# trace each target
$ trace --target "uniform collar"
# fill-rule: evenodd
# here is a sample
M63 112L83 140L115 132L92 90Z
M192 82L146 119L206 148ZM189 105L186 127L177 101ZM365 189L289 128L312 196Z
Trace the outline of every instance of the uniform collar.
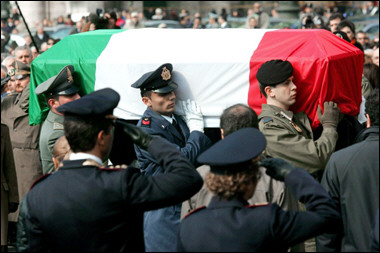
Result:
M163 125L166 127L169 125L171 125L173 119L170 120L170 117L165 116L165 117L156 112L152 110L148 107L146 111L146 112L143 117L147 116L150 117L155 118L153 119L157 120L158 124ZM175 119L175 116L173 112L172 117L173 118Z
M285 113L288 117L293 118L294 114L292 111L286 110L281 108L277 106L266 104L262 104L262 110L267 109L268 111L268 109L275 112L276 115L276 113L281 114L281 112Z
M213 208L211 209L220 208L235 207L239 207L241 208L247 205L249 205L247 201L238 199L237 198L230 200L226 200L224 199L220 200L216 197L214 196L211 200L209 206L208 204L208 208Z
M98 157L94 155L86 153L79 152L77 153L71 153L70 156L70 160L85 160L89 159L93 160L101 165L102 164L102 160Z

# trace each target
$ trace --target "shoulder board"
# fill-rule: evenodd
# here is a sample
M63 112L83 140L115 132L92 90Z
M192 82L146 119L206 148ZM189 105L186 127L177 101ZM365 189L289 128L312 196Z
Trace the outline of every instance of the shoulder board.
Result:
M262 202L264 203L256 203L252 205L247 205L244 207L248 208L252 208L262 206L267 206L271 205L267 202Z
M264 124L265 124L269 122L274 120L270 117L266 117L264 118L263 119Z
M151 117L144 117L143 119L142 117L141 126L147 127L150 127L151 123Z
M201 206L199 207L194 209L185 216L184 218L186 218L192 214L193 214L198 211L206 208L206 206Z
M55 130L64 130L64 128L63 124L62 124L55 122L54 121L53 128Z
M46 178L52 174L53 173L47 173L41 176L35 181L34 182L30 188L31 189L37 184L42 181Z
M108 171L121 171L126 169L116 168L112 168L98 167L99 170Z

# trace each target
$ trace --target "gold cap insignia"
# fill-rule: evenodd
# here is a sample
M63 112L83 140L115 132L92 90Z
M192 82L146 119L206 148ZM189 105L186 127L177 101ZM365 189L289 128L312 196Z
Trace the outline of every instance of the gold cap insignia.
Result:
M164 66L161 74L163 80L165 80L165 81L170 79L171 78L171 74L169 70L165 67Z
M69 68L67 68L67 75L68 77L67 78L68 82L72 82L73 80L73 78L71 72Z

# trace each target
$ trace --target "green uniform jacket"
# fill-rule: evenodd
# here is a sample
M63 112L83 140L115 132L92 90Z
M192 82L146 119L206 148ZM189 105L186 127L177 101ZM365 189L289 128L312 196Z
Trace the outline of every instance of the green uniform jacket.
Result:
M281 158L291 163L296 167L304 168L317 179L322 173L329 158L334 151L338 135L336 129L332 128L324 128L322 133L319 139L314 142L312 129L307 115L303 112L295 114L293 112L284 110L276 106L265 104L262 105L262 112L259 116L259 130L265 135L267 142L267 146L265 150L265 155L273 157ZM281 111L291 118L293 123L303 130L300 133L285 116L281 115Z
M55 143L57 139L64 135L64 129L63 125L64 117L53 112L50 110L46 119L42 125L39 142L41 159L42 165L42 170L43 174L50 173L54 171L54 164L52 160L53 152L53 148Z

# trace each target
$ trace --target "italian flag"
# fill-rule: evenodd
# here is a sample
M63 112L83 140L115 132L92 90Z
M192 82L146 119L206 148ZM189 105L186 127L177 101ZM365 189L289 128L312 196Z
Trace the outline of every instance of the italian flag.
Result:
M145 28L132 30L98 30L68 36L38 57L32 63L31 69L30 110L30 124L39 124L44 120L49 109L46 104L43 95L37 96L34 92L36 86L59 72L65 66L70 64L75 67L74 80L82 95L107 87L114 88L122 97L113 114L118 117L135 121L141 117L146 108L141 100L140 91L130 86L145 73L154 70L164 63L173 63L173 80L179 84L176 94L179 100L193 99L200 105L205 121L205 127L219 127L219 117L224 109L236 103L247 104L260 114L262 105L267 100L261 95L255 75L259 67L268 60L279 59L290 61L294 68L294 82L297 87L297 102L291 108L294 112L305 111L312 123L312 127L316 128L319 124L316 113L318 104L323 108L323 101L333 101L337 103L344 114L358 115L361 101L361 82L363 66L363 54L359 49L328 31L320 29L295 30L291 29L268 30L264 29L168 29ZM179 115L183 113L177 105Z

